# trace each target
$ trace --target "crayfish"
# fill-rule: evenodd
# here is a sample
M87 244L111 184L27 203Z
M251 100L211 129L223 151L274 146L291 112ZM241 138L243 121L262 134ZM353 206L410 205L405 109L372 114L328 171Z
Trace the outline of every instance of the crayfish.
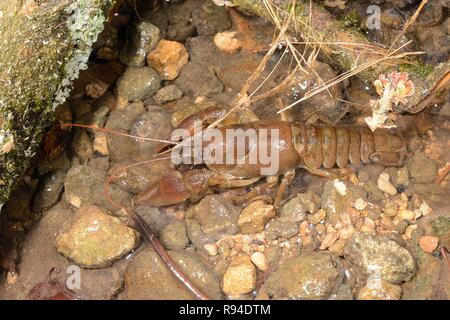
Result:
M197 200L214 189L218 189L249 186L266 176L266 182L245 195L246 199L257 196L261 191L277 185L279 176L284 175L274 201L274 207L279 207L283 193L294 176L294 169L301 167L313 174L330 178L338 177L342 174L365 163L376 163L386 166L400 166L406 156L406 146L401 136L384 129L377 130L372 133L368 128L355 126L350 127L307 125L286 121L255 121L255 116L247 110L247 114L238 114L228 118L213 134L209 134L208 127L200 133L214 139L201 140L200 149L212 151L213 155L204 160L205 168L191 169L184 172L173 171L135 197L134 203L155 206L165 206L177 204L189 199ZM216 107L212 107L186 118L176 129L184 129L192 135L196 121L202 120L203 126L207 126L222 118L227 114L227 110ZM198 156L198 150L193 150L192 144L187 144L191 151L186 154L189 161ZM229 131L234 133L234 139L228 139ZM162 150L168 145L163 143L158 149ZM243 119L249 119L254 121L240 123ZM268 160L276 160L278 164L269 163ZM227 137L226 139L217 139L218 136ZM180 142L174 149L184 145ZM265 150L266 154L260 153L261 149Z

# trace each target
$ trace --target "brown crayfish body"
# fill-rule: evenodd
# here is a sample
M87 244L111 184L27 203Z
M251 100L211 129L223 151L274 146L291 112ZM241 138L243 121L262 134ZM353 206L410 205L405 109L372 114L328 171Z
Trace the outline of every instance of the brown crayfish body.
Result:
M337 170L351 167L356 168L362 164L371 163L377 163L386 166L398 166L402 164L406 153L406 147L402 138L398 135L385 130L378 130L371 132L368 128L360 127L342 127L305 125L283 121L255 121L250 123L226 125L217 129L225 136L229 130L240 130L244 132L250 129L256 132L256 138L242 143L229 143L214 141L202 144L202 148L211 148L223 151L223 157L216 161L206 162L206 168L198 169L191 169L184 172L176 171L169 174L140 194L135 197L135 204L145 204L153 206L163 206L177 204L189 199L198 199L215 188L223 188L244 187L252 184L264 176L277 176L299 167L304 168L314 174L326 177L336 177ZM262 169L271 165L264 160L259 153L251 152L261 147L261 137L268 141L269 146L265 146L269 155L278 155L276 170L266 175ZM227 162L225 158L232 152L232 161ZM275 131L277 140L272 139ZM239 154L238 150L239 146L243 151Z

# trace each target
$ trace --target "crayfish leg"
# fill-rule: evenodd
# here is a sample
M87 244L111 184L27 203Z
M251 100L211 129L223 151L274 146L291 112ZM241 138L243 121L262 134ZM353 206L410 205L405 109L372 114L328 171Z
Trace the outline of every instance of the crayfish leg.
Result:
M312 174L315 175L326 178L333 179L342 179L347 178L352 174L356 171L352 168L342 168L334 169L316 168L305 166L298 166L301 168L305 169Z
M281 202L285 193L287 188L293 180L295 177L295 169L289 169L283 176L283 178L278 188L274 201L274 206L277 211L280 208Z

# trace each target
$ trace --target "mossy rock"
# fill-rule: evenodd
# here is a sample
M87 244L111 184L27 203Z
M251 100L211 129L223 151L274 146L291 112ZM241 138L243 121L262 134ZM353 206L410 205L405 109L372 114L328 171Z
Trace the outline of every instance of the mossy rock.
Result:
M115 0L44 0L40 1L18 0L2 0L0 6L1 17L0 22L0 40L3 45L0 54L0 205L6 202L38 149L44 132L52 122L54 109L63 102L70 92L72 81L78 77L79 71L86 68L91 49L103 27L106 20L105 14L113 4Z

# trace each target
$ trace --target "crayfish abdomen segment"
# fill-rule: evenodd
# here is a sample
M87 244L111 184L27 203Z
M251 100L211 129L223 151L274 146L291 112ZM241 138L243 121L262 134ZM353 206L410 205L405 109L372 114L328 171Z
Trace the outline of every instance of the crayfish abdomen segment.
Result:
M320 126L310 126L294 124L292 127L294 143L296 149L305 167L313 169L318 169L322 167L328 169L336 166L340 168L346 168L350 164L357 167L363 163L377 163L386 166L398 166L403 162L406 152L406 146L402 138L398 135L385 130L377 130L372 133L369 129L362 127L342 127Z

